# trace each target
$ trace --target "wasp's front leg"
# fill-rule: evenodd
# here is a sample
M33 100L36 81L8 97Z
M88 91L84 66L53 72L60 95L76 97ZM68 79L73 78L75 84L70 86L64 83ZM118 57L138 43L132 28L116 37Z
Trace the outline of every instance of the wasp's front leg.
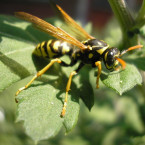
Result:
M96 83L96 88L99 88L99 80L101 73L102 68L101 63L101 61L97 61L96 63L95 61L95 66L99 67L98 68L98 71Z

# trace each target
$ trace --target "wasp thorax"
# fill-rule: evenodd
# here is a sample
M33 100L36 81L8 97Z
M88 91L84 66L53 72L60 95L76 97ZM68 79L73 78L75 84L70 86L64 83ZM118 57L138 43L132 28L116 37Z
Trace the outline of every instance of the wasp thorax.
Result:
M105 47L109 45L105 42L101 40L95 39L89 39L91 40L84 41L83 44L87 46L89 46L93 48Z
M104 62L107 69L111 71L113 71L118 64L118 62L115 58L119 57L120 55L120 50L119 52L118 48L117 48L111 47L113 48L109 48L108 51L106 51L104 58Z

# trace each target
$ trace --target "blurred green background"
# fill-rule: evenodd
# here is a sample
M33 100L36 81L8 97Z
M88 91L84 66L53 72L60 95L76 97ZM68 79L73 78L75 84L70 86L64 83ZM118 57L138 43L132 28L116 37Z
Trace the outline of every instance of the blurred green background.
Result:
M85 105L81 102L80 113L78 122L76 126L69 134L65 135L65 131L62 129L57 136L49 140L39 142L38 145L71 145L75 144L80 145L139 145L145 145L144 127L145 117L145 86L143 81L143 86L137 86L131 90L121 96L120 96L110 89L101 84L100 89L96 90L95 87L95 83L93 87L92 85L95 95L95 104L90 113ZM105 39L111 43L117 43L112 40L116 35L120 35L120 31L118 29L119 26L115 23L116 27L114 27L114 22L111 10L107 1L103 0L83 0L85 1L79 0L72 1L62 0L61 4L63 7L70 15L79 20L85 25L90 20L95 27L97 36ZM18 86L22 86L31 79L29 77L19 82L14 84L9 87L3 91L0 95L0 145L30 145L34 143L25 133L22 123L15 123L16 115L16 104L14 100L14 95L17 90ZM25 11L32 13L38 16L45 17L52 16L52 12L49 7L48 1L31 0L23 1L14 0L10 1L6 0L1 2L0 7L0 13L13 15L13 12L18 10ZM128 0L129 6L134 9L137 10L141 3L142 2L138 0L130 1ZM141 72L144 81L144 72ZM89 79L94 79L94 75L93 77Z

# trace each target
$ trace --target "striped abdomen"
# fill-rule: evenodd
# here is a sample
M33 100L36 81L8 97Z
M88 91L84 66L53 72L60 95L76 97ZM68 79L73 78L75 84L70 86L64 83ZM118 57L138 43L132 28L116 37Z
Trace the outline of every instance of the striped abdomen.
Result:
M35 49L33 53L34 54L38 56L44 57L47 58L55 58L60 57L66 54L69 55L72 53L73 49L73 45L70 44L64 41L60 40L49 40L38 44Z

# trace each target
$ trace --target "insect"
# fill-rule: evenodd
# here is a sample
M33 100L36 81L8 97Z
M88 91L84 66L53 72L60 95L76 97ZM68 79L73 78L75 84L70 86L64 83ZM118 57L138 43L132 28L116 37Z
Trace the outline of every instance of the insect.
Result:
M66 113L66 109L68 97L68 93L70 89L73 76L76 75L85 64L89 64L93 67L97 67L98 71L96 83L96 87L99 88L99 80L102 68L101 66L101 62L104 62L105 65L108 70L113 71L119 68L119 62L123 68L121 69L125 69L126 64L120 57L130 50L132 50L143 47L142 45L138 45L128 48L128 49L121 52L115 47L110 47L107 43L102 40L99 40L94 37L90 35L80 26L59 6L58 5L54 5L56 9L61 17L75 32L78 39L76 38L72 36L60 28L56 27L45 21L37 17L27 13L23 12L16 12L15 15L20 18L30 22L34 24L37 28L43 31L56 38L58 39L56 40L49 40L38 44L35 49L33 53L38 56L43 57L50 59L50 63L41 70L37 72L37 73L28 84L21 88L16 92L16 96L23 90L29 87L34 80L43 74L55 63L59 63L61 66L70 67L77 63L79 61L80 63L77 69L71 72L66 87L66 91L65 98L61 114L61 117L64 117ZM62 61L60 57L64 55L68 55L69 56L71 61L69 64L63 61ZM79 39L83 39L80 41Z

